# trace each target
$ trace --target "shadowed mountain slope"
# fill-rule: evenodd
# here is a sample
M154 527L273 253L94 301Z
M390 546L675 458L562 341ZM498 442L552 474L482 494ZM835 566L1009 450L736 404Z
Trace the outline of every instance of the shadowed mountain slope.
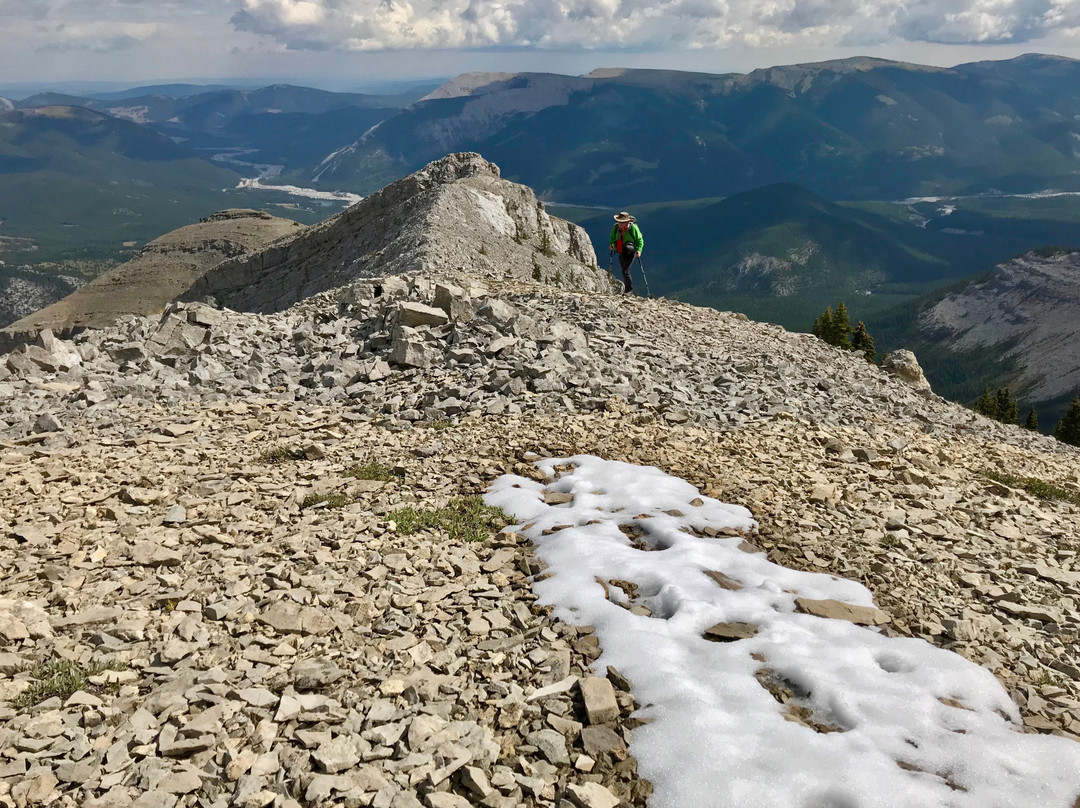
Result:
M999 189L1029 191L1055 185L1079 188L1080 61L1034 56L1015 62L989 62L949 69L862 58L721 75L643 70L603 70L581 77L540 74L470 74L457 79L383 123L307 172L327 187L360 188L382 184L450 150L477 149L503 166L507 176L536 188L543 198L613 205L620 197L652 201L726 195L773 182L795 182L833 199L890 198Z

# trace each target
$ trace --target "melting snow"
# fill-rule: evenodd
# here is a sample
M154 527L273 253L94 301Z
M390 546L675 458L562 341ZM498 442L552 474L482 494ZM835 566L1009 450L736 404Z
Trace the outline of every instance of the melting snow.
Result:
M753 530L751 512L701 495L692 485L655 469L579 455L536 463L551 481L546 485L518 476L499 477L484 499L523 523L517 530L534 540L551 576L533 584L542 602L555 606L557 616L577 625L594 625L603 650L597 667L616 666L632 683L648 724L635 730L633 746L641 774L655 784L652 807L843 808L954 806L958 808L1068 808L1080 792L1080 745L1062 738L1020 733L1018 710L990 672L956 655L915 639L886 637L875 629L796 611L796 599L833 599L864 608L873 605L871 593L860 584L828 575L790 570L769 562L763 553L740 550L740 536L723 537L724 529ZM751 637L718 643L702 638L717 623L737 623Z

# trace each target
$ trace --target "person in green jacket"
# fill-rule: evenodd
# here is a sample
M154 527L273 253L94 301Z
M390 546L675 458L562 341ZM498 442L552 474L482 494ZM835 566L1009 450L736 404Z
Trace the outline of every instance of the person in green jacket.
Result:
M643 237L634 217L624 211L614 215L615 223L611 232L609 243L609 252L618 253L624 287L624 294L631 292L633 287L630 269L635 257L642 254L644 245Z

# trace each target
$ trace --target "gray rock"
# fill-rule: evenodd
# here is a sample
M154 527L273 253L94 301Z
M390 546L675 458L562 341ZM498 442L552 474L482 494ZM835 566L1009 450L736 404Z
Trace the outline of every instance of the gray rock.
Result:
M339 737L322 745L312 753L312 757L319 765L323 771L333 775L351 768L360 762L360 756L356 753L355 745L349 738Z
M908 350L900 349L887 354L882 358L881 367L887 373L899 379L913 389L919 392L929 393L931 388L914 354Z
M527 734L526 742L537 747L547 760L552 764L569 766L570 761L566 746L565 740L561 734L552 729L544 729Z
M588 782L583 784L571 784L567 786L566 794L573 804L581 808L617 808L621 800L599 783Z
M29 639L39 639L53 636L53 630L47 613L39 605L29 602L0 598L0 636L10 642Z
M446 324L449 320L449 314L441 308L430 307L420 303L410 302L403 302L398 304L397 310L399 321L403 326L416 328L422 326L440 326Z
M613 723L619 716L620 710L614 689L608 679L600 677L583 677L578 682L583 699L589 723L593 725Z
M465 797L449 792L431 792L424 797L424 804L430 808L472 808L472 803Z
M843 620L863 625L875 626L887 624L891 619L888 614L874 607L867 607L857 606L830 599L818 600L803 598L795 598L796 611L815 616Z
M346 675L346 671L329 660L317 659L308 659L296 663L290 670L289 675L295 688L299 690L312 690L324 688L335 683Z
M278 600L256 617L257 621L273 628L280 633L310 634L318 636L322 636L332 631L336 626L335 620L322 610Z
M38 434L43 433L58 432L64 429L63 425L57 417L51 413L43 413L36 418L33 427L33 432Z

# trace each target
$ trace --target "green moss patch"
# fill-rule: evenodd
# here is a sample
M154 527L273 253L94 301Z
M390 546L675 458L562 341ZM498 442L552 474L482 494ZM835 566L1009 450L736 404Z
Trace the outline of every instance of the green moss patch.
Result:
M258 462L272 465L301 460L305 458L304 452L294 447L285 445L272 448L261 454L258 458Z
M371 461L366 463L353 466L345 471L343 476L356 479L386 482L398 481L403 477L402 473L375 461Z
M115 686L97 686L89 682L90 677L98 675L107 670L119 671L126 670L127 666L113 660L95 663L86 667L76 662L65 660L57 660L37 665L32 672L33 680L32 685L17 698L15 705L20 708L28 708L54 697L65 700L78 691L83 691L94 694L115 689Z
M500 508L485 505L479 494L455 498L448 506L434 510L419 510L410 506L389 514L388 519L394 523L398 532L407 535L429 528L445 530L452 541L482 541L511 522Z
M1055 501L1066 501L1080 505L1080 494L1068 490L1034 477L1023 477L987 469L981 473L987 478L1013 488L1019 488L1040 499Z

